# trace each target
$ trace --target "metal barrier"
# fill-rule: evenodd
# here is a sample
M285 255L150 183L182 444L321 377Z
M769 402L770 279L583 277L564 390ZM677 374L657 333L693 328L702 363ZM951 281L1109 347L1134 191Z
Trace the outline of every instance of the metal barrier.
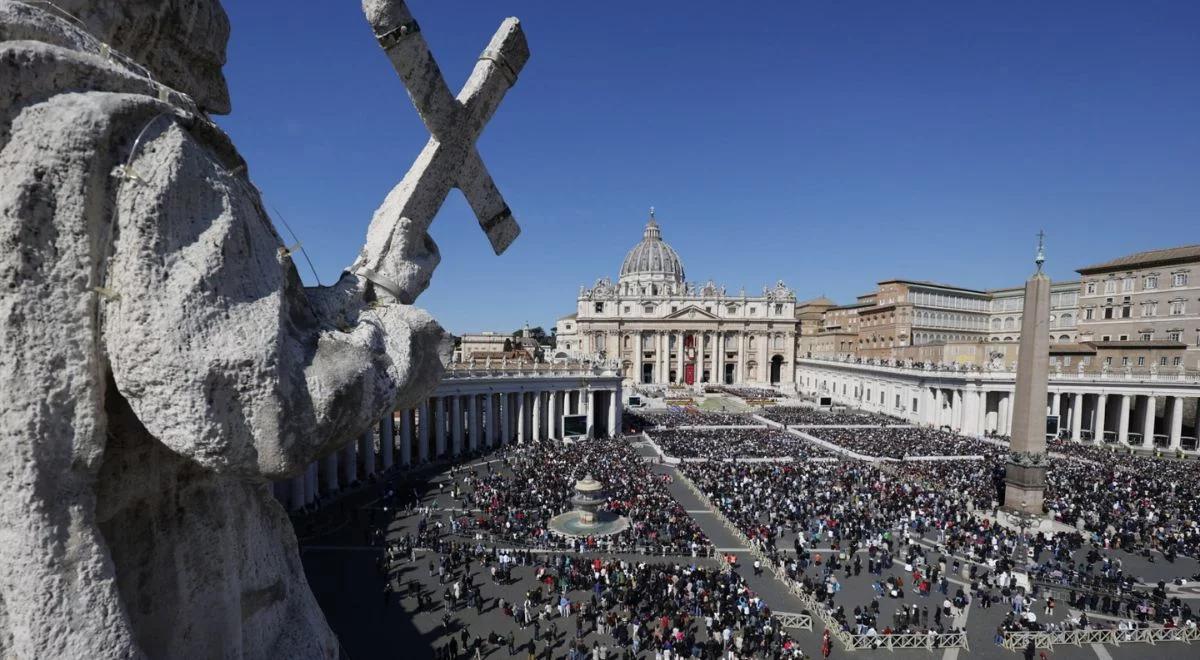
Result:
M844 635L843 640L847 646L847 650L882 649L892 650L899 649L919 649L930 650L938 648L967 648L966 632L956 633L927 633L872 635Z
M1012 651L1021 651L1032 641L1036 648L1051 648L1055 645L1068 645L1081 646L1085 644L1105 644L1118 645L1132 643L1184 642L1189 644L1200 640L1200 629L1183 627L1177 628L1150 627L1125 630L1113 629L1085 629L1050 631L1024 631L1008 632L1003 635L1002 647Z

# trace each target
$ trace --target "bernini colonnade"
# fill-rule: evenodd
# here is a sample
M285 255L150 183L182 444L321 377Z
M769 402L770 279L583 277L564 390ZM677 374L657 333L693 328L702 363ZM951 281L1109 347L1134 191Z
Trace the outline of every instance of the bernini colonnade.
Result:
M834 403L892 415L919 424L947 428L969 435L1010 435L1012 422L1015 373L1011 371L948 371L831 360L800 359L797 368L798 387L802 393L831 397ZM1200 426L1200 381L1196 376L1173 373L1145 374L1063 372L1050 373L1046 413L1059 419L1059 429L1072 440L1193 452L1197 450L1197 430Z
M340 491L344 486L395 466L411 468L506 444L565 438L564 418L569 415L586 415L586 435L604 438L620 431L622 425L621 378L614 370L602 370L573 365L535 365L474 368L468 365L452 365L433 395L413 409L396 410L379 421L376 429L309 466L305 472L288 481L275 483L276 496L293 510Z

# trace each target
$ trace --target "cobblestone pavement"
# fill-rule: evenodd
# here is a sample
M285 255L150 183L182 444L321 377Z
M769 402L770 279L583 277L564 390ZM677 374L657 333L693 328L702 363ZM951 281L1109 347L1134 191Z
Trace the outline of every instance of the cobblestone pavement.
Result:
M382 489L376 483L363 485L319 513L296 521L302 558L312 589L350 659L379 658L433 658L436 648L448 644L451 634L460 639L463 631L485 638L492 632L514 639L519 647L531 641L532 629L522 629L497 607L497 597L512 602L522 599L526 591L537 586L529 567L516 567L510 584L493 584L477 562L470 567L486 603L481 611L462 609L451 612L449 626L444 626L443 586L428 568L434 553L418 550L416 561L403 561L390 577L398 592L385 600L383 588L386 579L379 568L383 548L371 544L371 528L386 525L388 538L399 538L414 531L419 517L382 509L378 501ZM752 560L739 538L730 532L706 503L676 478L669 490L700 524L718 549L737 555L743 564L738 571L775 611L800 612L804 607L767 571L756 577L748 564ZM846 651L835 645L834 655L899 658L1021 658L995 645L992 638L1007 609L999 603L991 608L969 607L964 618L971 650ZM1177 643L1150 645L1055 647L1047 658L1183 659L1200 657L1200 647ZM440 509L454 506L447 489L439 493L438 484L448 483L445 470L430 470L402 481L401 492L418 492L421 505ZM871 577L866 574L843 580L838 600L852 610L855 604L867 604L872 600ZM811 657L820 657L821 621L814 618L813 631L787 630ZM1139 557L1125 557L1126 566L1149 579L1180 570L1160 563L1139 565ZM890 621L891 611L903 603L933 606L936 593L927 600L911 594L902 601L882 599L880 621ZM574 629L573 621L560 621L552 657L563 658ZM631 561L710 564L717 560L685 557L669 558L625 555ZM523 647L512 657L506 644L489 646L482 657L496 658L527 657ZM418 611L416 599L406 595L411 581L432 598L430 605ZM612 640L589 631L583 638L587 646L598 640L612 644ZM674 467L656 466L655 471L674 473ZM653 654L643 652L640 657L653 659Z

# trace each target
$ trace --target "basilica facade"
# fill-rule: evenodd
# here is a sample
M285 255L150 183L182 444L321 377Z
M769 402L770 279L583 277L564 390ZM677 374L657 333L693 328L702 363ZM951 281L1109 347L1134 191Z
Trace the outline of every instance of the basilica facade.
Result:
M675 250L663 240L662 231L652 212L641 239L628 253L621 266L617 283L606 277L580 289L575 313L559 319L556 325L558 356L617 361L627 381L644 384L794 384L798 325L795 295L781 281L772 287L764 287L760 295L731 294L711 281L699 285L686 280L683 264Z

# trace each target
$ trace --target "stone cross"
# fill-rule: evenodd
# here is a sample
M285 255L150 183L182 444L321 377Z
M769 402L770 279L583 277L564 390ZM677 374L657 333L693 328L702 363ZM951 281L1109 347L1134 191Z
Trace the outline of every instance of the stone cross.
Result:
M510 210L491 177L474 144L509 88L514 85L530 54L520 23L516 18L504 19L457 97L452 94L415 21L403 0L363 0L363 9L377 39L404 84L412 102L432 136L403 180L390 194L371 224L364 256L357 265L356 272L387 291L395 289L377 272L402 218L426 231L452 188L461 189L496 254L501 254L521 232Z

